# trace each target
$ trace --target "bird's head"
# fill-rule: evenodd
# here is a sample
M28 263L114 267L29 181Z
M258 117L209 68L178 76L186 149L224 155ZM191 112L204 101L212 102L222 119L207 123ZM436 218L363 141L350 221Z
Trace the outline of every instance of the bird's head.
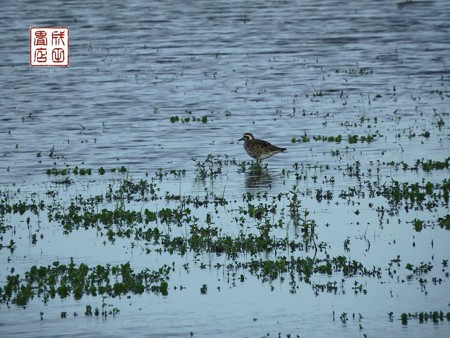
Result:
M250 133L245 133L242 138L237 141L241 141L244 140L246 142L254 139L254 136Z

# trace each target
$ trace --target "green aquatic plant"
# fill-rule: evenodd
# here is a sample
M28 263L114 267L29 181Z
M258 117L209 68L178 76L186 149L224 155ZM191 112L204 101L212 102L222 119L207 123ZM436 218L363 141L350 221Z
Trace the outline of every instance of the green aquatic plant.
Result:
M368 163L357 160L340 163L295 163L280 170L279 191L274 192L270 189L250 190L240 193L220 190L218 196L212 185L200 184L202 188L194 194L186 194L182 189L172 188L174 182L182 182L190 172L184 169L158 170L153 174L135 178L124 166L111 169L70 167L64 176L56 169L55 176L70 177L77 184L62 189L51 182L47 191L42 196L32 195L26 198L13 198L0 191L0 221L13 217L20 217L22 225L30 229L30 243L36 245L40 234L34 225L42 221L69 237L76 231L93 229L103 244L128 243L128 248L146 255L192 257L182 271L214 270L227 276L230 283L245 283L251 275L274 290L275 281L287 283L290 294L298 292L302 284L309 285L316 296L322 292L345 294L347 287L344 282L350 277L359 277L347 288L358 294L365 295L369 285L358 278L402 278L401 273L406 273L407 280L416 280L422 292L427 292L427 288L445 282L445 264L441 276L432 276L433 263L407 264L392 260L387 268L366 266L360 261L346 257L351 248L359 248L353 241L367 240L366 236L343 237L337 246L320 240L319 226L312 208L301 208L310 203L344 203L353 206L351 216L362 215L369 210L385 215L380 224L384 223L389 212L398 212L400 208L436 210L446 205L448 198L448 180L438 181L426 178L418 182L384 179L383 170L408 170L412 171L445 169L448 161L433 161L423 160L410 165L396 161L392 166L379 160ZM58 266L36 266L25 276L12 272L1 284L0 300L25 306L33 299L41 299L46 303L55 298L117 297L148 292L169 296L169 279L174 267L149 283L145 273L135 272L130 264L88 266L82 263L64 269ZM239 162L222 155L209 155L201 160L193 159L197 182L222 178L229 169L256 175L252 162ZM414 219L406 222L423 229L437 225L446 227L448 216L437 219ZM342 142L342 136L312 136L314 142ZM85 311L94 316L112 315L102 306ZM351 184L340 191L337 172L342 173ZM115 172L102 179L104 189L92 189L97 176ZM367 197L371 198L366 209L360 201ZM83 168L85 175L92 175L89 181L81 178ZM1 238L0 248L5 249L8 243ZM288 188L282 188L290 182L295 182ZM360 123L368 124L365 117ZM260 174L269 169L262 167ZM348 152L343 149L343 159Z
M447 215L443 217L439 217L437 221L439 226L444 229L446 230L450 230L450 215Z
M431 135L429 131L426 131L419 136L421 136L425 138L429 138Z
M424 225L424 221L418 219L414 219L413 221L413 225L416 232L418 232L422 231Z
M434 170L440 170L449 169L450 163L450 157L447 157L445 160L441 161L423 160L425 159L420 160L416 160L415 167L421 166L422 170L426 171L427 172Z
M359 142L362 143L369 143L373 142L376 138L380 136L378 133L374 133L376 134L361 135L361 136L355 134L351 134L347 136L347 142L350 144L354 144Z
M92 169L90 168L78 168L78 166L76 166L72 171L73 174L76 175L82 175L80 176L88 175L92 175Z
M300 194L301 196L301 194L297 185L295 183L287 194L288 205L291 218L295 221L294 222L298 219L300 211L301 203ZM308 216L306 215L307 211L305 209L305 217Z
M450 312L445 313L441 310L439 311L426 311L410 313L402 313L401 316L401 321L403 325L407 324L409 320L418 320L420 324L421 323L424 323L429 321L433 323L437 323L441 322L445 319L450 322Z
M176 115L175 116L171 116L169 119L171 123L175 123L179 122L183 123L196 122L207 123L208 121L208 117L206 116L199 117L193 116L191 111L190 111L188 112L187 112L189 116L185 117L180 117Z
M49 175L57 176L59 175L64 176L69 174L70 172L70 166L68 165L66 165L66 167L62 169L55 168L49 169L46 170L46 174Z
M66 176L71 174L76 175L84 176L87 175L92 175L94 171L92 168L80 168L76 166L72 169L71 170L69 165L66 165L66 167L61 169L55 168L48 169L46 170L46 174L50 176ZM119 167L121 168L114 168L110 169L111 172L115 172L117 171L121 173L123 173L127 172L127 169L123 166ZM103 175L107 172L106 171L103 167L98 167L97 171L99 175Z
M300 138L292 138L291 141L293 143L306 143L310 142L310 138L306 135L306 133Z
M408 270L417 275L420 275L425 274L429 272L433 269L433 266L431 262L427 263L421 262L420 265L416 266L410 263L407 263L405 267Z
M406 325L408 322L408 315L406 313L402 313L401 316L401 321L403 325Z
M221 175L223 170L224 162L220 155L216 155L208 154L204 161L199 160L195 157L192 158L192 161L194 161L196 169L195 168L196 176L196 180L203 181L208 178L213 179ZM228 160L226 159L225 163L228 163Z
M130 293L139 294L144 292L167 293L167 281L172 268L165 265L158 270L145 269L139 272L134 272L129 263L113 266L109 265L90 267L83 263L76 265L72 260L67 266L57 261L50 266L33 266L22 277L18 274L6 276L6 285L0 288L0 302L11 302L18 305L25 305L36 296L43 299L44 303L56 297L65 298L71 295L77 300L86 295L96 296L98 294L113 297Z
M316 141L328 142L337 143L341 143L342 141L342 137L341 135L333 136L323 136L319 135L317 136L313 136L313 139Z

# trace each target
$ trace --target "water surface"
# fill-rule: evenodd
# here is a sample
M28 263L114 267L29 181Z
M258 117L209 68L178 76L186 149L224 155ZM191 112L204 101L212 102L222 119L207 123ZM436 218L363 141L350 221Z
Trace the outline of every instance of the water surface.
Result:
M449 153L449 107L450 4L446 1L414 1L410 4L380 1L268 1L122 1L62 2L53 0L42 3L31 1L6 1L2 13L0 64L0 190L3 204L39 198L50 204L49 190L57 190L58 202L67 206L78 193L86 197L106 194L108 183L116 187L124 180L153 180L156 171L186 170L179 178L171 174L156 182L164 196L165 191L187 197L215 194L231 201L227 207L206 207L192 212L202 220L209 211L222 233L236 236L240 229L234 218L240 216L239 207L247 208L243 194L267 194L254 203L271 203L273 197L284 193L277 210L287 209L287 194L296 186L300 192L302 212L307 210L317 225L318 240L327 243L329 253L381 268L381 278L314 275L314 284L345 281L338 293L315 292L309 283L299 283L296 293L290 293L288 274L268 284L242 268L245 281L231 280L227 271L212 266L231 262L225 256L146 252L130 238L107 242L93 229L63 234L61 224L28 214L5 214L1 226L12 226L2 233L0 287L8 274L28 271L31 266L74 261L90 265L131 263L135 270L176 264L169 281L169 297L149 293L105 300L108 306L120 308L120 314L104 319L84 316L85 305L102 306L102 297L55 299L45 304L37 296L24 308L1 303L0 334L9 337L119 337L126 335L153 337L208 337L297 335L311 337L348 336L393 336L448 337L449 321L400 324L400 314L428 311L449 312L448 268L441 266L449 257L449 232L437 226L437 218L448 216L448 204L441 198L436 208L414 208L382 214L377 207L390 207L385 197L369 195L367 182L439 184L448 178L449 170L402 170L402 162L412 167L417 160L446 161ZM29 68L29 26L70 26L71 64L69 68ZM238 140L245 131L289 150L266 161L263 171L255 174L244 161L250 161ZM71 186L55 184L57 178L46 175L47 168L126 168L128 174L111 173L89 177L71 176ZM193 158L204 162L208 154L227 162L216 176L201 180ZM280 212L273 218L285 220L283 228L273 231L273 236L295 236L294 221ZM127 202L128 209L176 207L178 202ZM423 262L433 262L431 273L413 276L405 267L408 262L417 266ZM347 143L347 135L375 135L374 142ZM396 277L389 277L389 263L400 254L401 260ZM316 141L314 137L343 135L341 143ZM258 233L256 219L246 218L245 231ZM411 223L416 219L430 223L423 231L417 233ZM331 201L316 199L319 190L332 193ZM360 195L344 198L340 194L360 187ZM364 285L367 294L353 292L353 283ZM348 174L358 161L362 176ZM12 238L17 244L13 253L5 247ZM208 293L201 296L199 289L207 283ZM262 259L289 254L272 252ZM310 142L291 142L307 135ZM345 240L350 239L350 251L343 250ZM345 323L339 318L344 311L350 319ZM39 234L37 244L30 240L32 234ZM425 293L419 279L427 279ZM31 217L32 228L27 227L26 218ZM62 311L69 313L66 319L59 318ZM307 258L311 251L296 254ZM181 267L189 262L190 273ZM435 285L433 277L444 280Z

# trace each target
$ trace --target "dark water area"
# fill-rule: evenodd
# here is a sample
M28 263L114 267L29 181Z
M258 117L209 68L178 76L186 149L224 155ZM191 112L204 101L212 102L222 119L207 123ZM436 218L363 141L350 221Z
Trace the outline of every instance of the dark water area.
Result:
M147 294L113 300L122 313L106 321L82 316L60 319L60 311L83 313L86 300L52 300L46 305L36 298L25 309L0 302L0 335L7 337L119 337L126 335L149 337L205 337L296 336L318 337L345 336L447 337L450 331L449 322L401 325L400 313L441 310L449 313L450 292L448 274L440 263L449 257L449 232L437 227L417 234L410 224L416 217L432 223L448 214L448 202L430 211L416 210L389 216L391 223L402 223L406 228L380 227L380 213L370 206L383 197L360 196L348 203L336 198L339 192L360 184L344 169L359 163L363 172L376 174L386 184L394 180L437 184L448 178L449 169L429 172L394 170L390 162L414 164L417 160L446 161L449 155L450 1L425 1L239 1L11 1L2 2L0 34L0 189L6 205L8 192L20 189L16 199L27 199L34 191L43 196L47 189L54 188L46 170L53 168L75 167L108 168L126 166L130 179L146 179L157 171L186 170L181 180L163 179L160 189L192 196L201 195L206 186L198 182L195 160L203 160L209 155L238 162L250 161L238 140L246 131L289 150L270 158L263 175L239 170L239 165L224 165L223 171L206 188L236 202L234 211L218 211L219 222L232 222L245 193L287 193L295 184L303 191L313 191L301 201L321 226L321 239L329 243L330 252L342 254L345 238L351 238L356 248L346 255L383 268L401 252L405 263L434 260L436 272L430 273L427 294L414 282L364 280L360 275L346 281L370 284L368 294L355 296L350 287L346 294L312 294L310 286L302 286L297 294L291 294L283 282L274 282L275 291L253 276L237 287L214 270L193 269L190 274L174 273L170 285L183 284L188 290L164 297ZM47 264L72 257L94 264L131 261L137 267L175 261L177 265L197 260L191 256L163 255L155 257L134 251L126 239L104 247L94 231L62 235L49 221L46 241L31 245L22 218L11 215L3 217L2 226L21 223L2 234L0 287L13 267L24 272L33 264ZM68 26L70 30L70 67L29 67L29 28L33 26ZM109 177L93 183L87 179L61 193L68 197L106 191ZM318 189L331 189L335 198L328 204L313 199ZM299 165L308 178L299 183L286 173ZM375 136L375 142L345 142L348 135ZM367 319L344 322L338 318L342 312L361 314ZM342 143L317 141L314 137L339 136L345 138ZM13 254L5 248L11 238L22 244ZM364 231L372 236L370 252L364 252ZM210 286L208 295L200 295L198 289L204 282ZM431 278L448 276L433 288ZM354 203L367 212L359 217ZM394 322L387 321L390 310L396 314ZM223 291L214 292L219 279ZM355 228L355 224L368 224L366 228ZM329 276L317 277L324 284ZM333 176L332 188L326 182ZM225 227L223 232L238 233ZM46 312L41 322L39 312Z

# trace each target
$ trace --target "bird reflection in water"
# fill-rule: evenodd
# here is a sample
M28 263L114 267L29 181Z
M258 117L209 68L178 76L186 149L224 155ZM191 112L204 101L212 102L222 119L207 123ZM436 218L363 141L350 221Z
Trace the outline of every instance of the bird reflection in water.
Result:
M245 172L246 175L245 180L245 187L249 189L262 188L272 188L273 178L268 169L266 165L262 166L259 162L252 162L248 171Z

